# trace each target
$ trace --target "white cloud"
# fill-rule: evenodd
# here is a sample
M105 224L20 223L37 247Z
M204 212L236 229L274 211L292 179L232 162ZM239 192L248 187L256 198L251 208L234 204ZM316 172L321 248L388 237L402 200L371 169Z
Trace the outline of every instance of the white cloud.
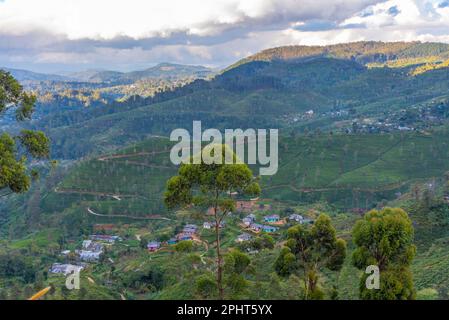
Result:
M386 41L418 41L449 42L449 7L439 6L444 1L434 0L389 0L370 6L361 12L346 19L338 24L330 30L310 32L306 32L292 28L284 31L285 35L291 38L291 41L307 45L320 45L344 42L369 40Z
M225 65L263 49L276 46L300 44L307 45L318 45L365 40L398 41L438 41L449 42L449 5L442 5L448 0L125 0L6 0L0 3L0 65L9 64L17 67L24 66L51 68L55 70L98 66L114 69L131 69L163 61L184 63Z
M65 35L70 39L90 38L95 39L111 39L118 36L125 36L137 39L159 36L167 36L173 32L182 31L188 34L201 35L214 35L229 27L244 23L253 23L266 19L270 22L288 22L293 19L324 18L333 17L337 19L344 18L370 4L379 1L367 0L327 0L323 1L307 0L200 0L165 0L161 1L149 0L18 0L8 0L0 3L0 30L7 33L20 34L37 30L42 30L53 33Z

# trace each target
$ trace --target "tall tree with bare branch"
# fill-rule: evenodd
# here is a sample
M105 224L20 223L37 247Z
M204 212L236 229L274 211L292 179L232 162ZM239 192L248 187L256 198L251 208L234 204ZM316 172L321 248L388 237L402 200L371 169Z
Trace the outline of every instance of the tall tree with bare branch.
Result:
M167 189L165 193L165 203L169 208L184 207L193 204L213 208L214 220L215 226L217 265L217 278L218 295L220 299L224 299L223 279L223 268L220 238L220 226L230 212L234 211L236 202L232 195L235 191L240 195L255 196L259 195L261 190L249 167L245 164L238 161L236 156L233 151L225 145L221 145L221 164L213 163L207 164L202 161L199 165L192 161L181 165L177 175L169 179L167 183ZM234 159L231 164L226 163L225 159Z

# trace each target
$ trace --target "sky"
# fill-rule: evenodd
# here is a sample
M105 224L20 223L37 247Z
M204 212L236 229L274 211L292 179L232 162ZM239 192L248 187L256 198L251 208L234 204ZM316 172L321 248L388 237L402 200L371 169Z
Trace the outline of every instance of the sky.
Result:
M397 41L449 42L449 0L0 0L0 66L27 69L39 72L60 73L91 69L105 69L127 71L147 68L161 62L168 62L223 67L263 49L286 45L323 45L364 40Z

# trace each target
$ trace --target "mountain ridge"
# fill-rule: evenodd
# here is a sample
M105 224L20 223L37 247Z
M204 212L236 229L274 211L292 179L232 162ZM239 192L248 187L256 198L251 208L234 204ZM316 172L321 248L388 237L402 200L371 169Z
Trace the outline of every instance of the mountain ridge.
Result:
M0 70L3 70L8 72L12 74L19 82L28 81L70 81L73 80L69 77L67 77L62 75L42 73L35 72L24 69L20 69L4 67L0 67Z
M124 72L109 70L88 70L70 74L70 76L78 80L88 82L133 82L138 80L158 78L164 79L169 78L205 77L212 73L212 69L203 66L195 65L187 65L163 62L154 66L141 70L137 70L128 72Z
M449 59L449 44L437 42L421 42L417 41L409 42L392 42L370 41L360 41L356 42L343 43L321 46L294 45L282 46L265 49L238 61L224 70L231 69L239 65L252 61L292 60L301 58L323 56L354 60L362 64L366 64L376 62L385 62L402 58L408 59L420 57L425 57L436 56L442 61Z

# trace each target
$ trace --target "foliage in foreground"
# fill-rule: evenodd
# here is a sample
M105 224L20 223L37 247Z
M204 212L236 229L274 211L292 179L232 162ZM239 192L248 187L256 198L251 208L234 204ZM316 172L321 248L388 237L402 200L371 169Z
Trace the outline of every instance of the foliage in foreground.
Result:
M336 230L331 224L331 220L328 215L321 214L317 220L311 228L300 225L293 226L288 231L288 239L278 258L275 263L275 268L277 273L282 276L288 276L292 274L302 274L304 282L304 299L321 299L325 296L323 292L319 287L319 273L325 268L334 271L340 271L346 256L346 242L342 239L336 238Z
M415 298L415 293L410 265L416 253L416 248L413 243L414 231L411 221L405 211L399 208L385 208L379 211L375 210L369 211L362 220L358 221L354 227L352 234L354 243L357 247L352 256L354 265L361 270L365 270L366 267L372 265L378 266L380 274L380 290L371 290L367 289L365 283L368 276L366 273L362 278L360 284L360 299L391 300L398 299L402 300Z
M0 134L0 189L9 188L11 192L18 193L24 192L28 190L32 179L37 177L35 170L28 174L26 164L27 160L27 156L38 158L46 158L49 154L49 140L41 131L22 130L19 136L13 137L7 133ZM30 119L34 109L35 97L23 91L22 86L8 73L0 69L0 114L11 108L15 108L15 116L17 121L22 121ZM23 150L17 149L16 140Z

